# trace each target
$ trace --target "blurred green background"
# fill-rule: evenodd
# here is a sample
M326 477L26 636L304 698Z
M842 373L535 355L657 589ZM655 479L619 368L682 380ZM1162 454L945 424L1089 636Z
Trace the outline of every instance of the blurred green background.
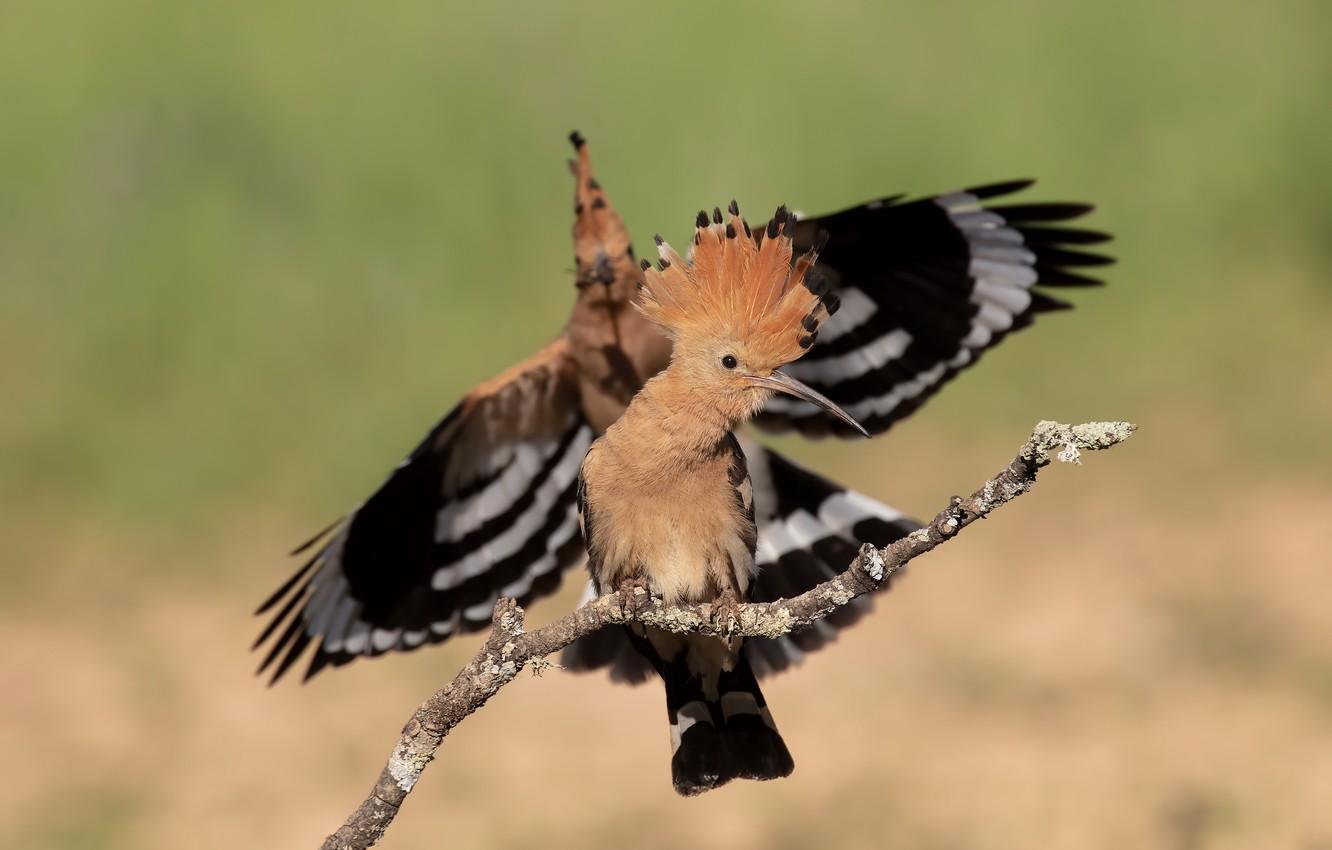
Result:
M658 695L565 676L522 683L451 738L384 845L797 847L818 844L943 848L1332 847L1332 623L1325 592L1332 486L1332 351L1326 331L1332 311L1332 65L1326 46L1332 19L1327 3L583 4L16 2L0 11L0 566L0 760L0 847L313 846L362 796L410 708L454 670L473 643L377 661L269 692L249 676L250 608L285 575L284 549L359 500L461 393L557 333L572 295L570 129L588 136L598 174L637 237L685 233L695 209L736 197L750 210L785 202L813 214L899 191L922 193L1020 176L1040 178L1029 199L1095 201L1089 225L1116 233L1108 288L1075 294L1078 307L1008 341L914 418L871 446L783 443L795 455L913 513L928 514L996 469L1036 419L1133 418L1142 428L1129 445L1078 470L1053 470L1034 496L919 566L868 626L769 691L801 767L790 780L681 803L669 795Z

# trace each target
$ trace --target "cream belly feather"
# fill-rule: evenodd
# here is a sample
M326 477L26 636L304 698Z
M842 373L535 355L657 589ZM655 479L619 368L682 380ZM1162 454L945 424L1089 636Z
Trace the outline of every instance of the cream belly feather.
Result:
M596 470L600 486L589 494L589 512L597 518L592 532L598 557L593 577L602 592L614 590L627 580L644 579L652 592L669 603L712 601L728 588L744 599L754 570L754 525L733 485L730 452L721 452L703 462L692 475L656 478L635 458L631 468L624 468L623 457L612 445L598 445L584 462Z

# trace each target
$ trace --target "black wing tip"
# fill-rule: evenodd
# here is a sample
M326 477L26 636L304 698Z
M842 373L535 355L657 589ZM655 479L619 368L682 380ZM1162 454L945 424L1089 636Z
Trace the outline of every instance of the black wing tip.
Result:
M1038 279L1035 285L1043 287L1071 287L1090 288L1101 287L1105 285L1105 281L1100 278L1076 273L1057 266L1046 266L1038 263L1035 267L1038 275Z
M1033 292L1031 304L1028 309L1028 314L1037 314L1066 311L1074 309L1075 305L1044 293Z
M1043 202L1041 203L1025 203L989 206L989 210L1002 216L1011 223L1054 221L1065 221L1079 218L1094 212L1096 208L1094 204L1083 202Z
M325 537L332 531L345 519L341 517L327 525L316 534L299 545L289 553L289 556L295 556L301 554L307 550Z
M1041 246L1034 249L1037 255L1037 264L1052 267L1075 267L1088 268L1109 266L1116 262L1115 258L1103 254L1088 252L1053 246Z
M300 580L311 570L319 559L321 553L316 553L301 567L260 604L254 612L253 616L261 616L283 599L287 597Z
M1047 227L1026 225L1021 225L1019 229L1028 245L1077 245L1081 246L1102 244L1114 241L1114 235L1104 231L1082 228Z
M299 616L294 618L288 623L287 627L273 644L256 671L256 675L263 675L289 646L299 642L300 637L299 633L303 625L302 620ZM285 670L284 666L280 665L275 672L271 684L277 681Z
M272 678L272 684L283 678L308 647L312 640L311 636L306 632L302 630L291 644L287 652L274 670Z
M575 150L581 150L586 144L586 139L578 130L574 130L569 133L568 139Z
M321 644L316 649L314 654L301 679L301 684L307 683L318 673L327 666L332 660L330 654L326 652Z
M994 197L1016 193L1031 187L1037 182L1034 178L1020 178L1011 180L969 187L962 191L982 200Z

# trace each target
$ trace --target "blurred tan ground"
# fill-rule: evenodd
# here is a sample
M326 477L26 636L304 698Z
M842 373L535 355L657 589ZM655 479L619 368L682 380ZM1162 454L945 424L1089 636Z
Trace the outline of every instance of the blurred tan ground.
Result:
M766 688L799 767L791 779L765 785L739 783L701 799L679 800L668 788L664 711L658 687L632 689L554 671L539 679L525 675L447 740L386 840L384 847L807 847L1028 848L1151 848L1332 847L1332 656L1325 588L1331 488L1311 481L1241 483L1200 492L1143 486L1153 452L1180 436L1169 424L1144 417L1144 431L1113 453L1091 456L1083 467L1053 466L1033 493L920 562L870 619L830 650ZM0 774L0 833L11 847L309 847L340 821L366 791L411 707L453 672L475 641L350 667L307 684L263 688L242 648L257 626L244 616L269 567L259 565L300 531L257 522L254 535L213 556L236 567L223 592L200 594L186 576L166 574L139 593L115 588L140 555L78 534L59 548L57 566L73 578L0 626L0 743L11 768ZM923 512L951 492L929 481L979 482L1003 455L929 443L909 459L881 450L882 465L857 465L861 487L882 475ZM535 609L536 623L570 604L566 594Z

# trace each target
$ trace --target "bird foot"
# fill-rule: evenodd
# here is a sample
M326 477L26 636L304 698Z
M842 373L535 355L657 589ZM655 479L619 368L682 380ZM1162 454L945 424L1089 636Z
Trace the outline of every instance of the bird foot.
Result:
M740 622L740 609L741 601L735 591L729 588L724 591L711 603L713 622L722 633L728 637L733 634Z
M636 610L638 598L640 591L646 595L650 595L650 590L647 581L640 576L622 581L617 590L617 594L622 614L627 617L633 614Z

